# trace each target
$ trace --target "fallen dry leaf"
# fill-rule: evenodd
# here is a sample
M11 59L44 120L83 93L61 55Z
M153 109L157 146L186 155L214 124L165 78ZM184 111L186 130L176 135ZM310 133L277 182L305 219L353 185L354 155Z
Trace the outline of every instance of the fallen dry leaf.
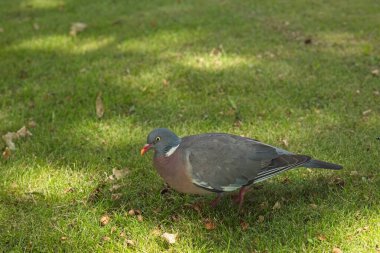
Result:
M280 209L281 208L281 204L278 200L272 208L274 210Z
M37 124L34 120L29 120L29 122L27 124L29 128L34 128L38 125Z
M121 189L121 185L115 184L116 185L112 185L110 189L109 188L110 192L114 192L118 190L120 187Z
M103 215L100 219L100 223L102 227L103 226L107 225L110 221L111 218L106 214L107 215Z
M380 92L376 90L376 91L373 92L373 93L375 96L379 96L380 94Z
M74 192L74 188L70 187L64 190L64 192L65 194Z
M359 172L358 174L358 171L351 171L350 174L350 176L358 176Z
M370 115L369 114L373 111L370 109L363 111L362 114L364 116Z
M62 241L66 241L68 238L65 236L63 236L59 239Z
M369 226L364 226L364 227L356 229L356 233L359 233L364 232L369 230Z
M266 200L265 202L260 203L260 209L263 209L261 210L268 208L269 204Z
M201 205L198 203L194 203L192 204L185 204L186 207L189 207L194 210L199 214L201 214Z
M107 236L103 236L102 239L104 241L110 241L111 239L111 238Z
M326 236L322 234L320 234L317 236L318 240L322 241L326 241Z
M258 218L258 222L260 223L264 222L265 218L263 215L259 215Z
M17 149L16 148L14 141L20 138L23 138L28 136L32 136L32 134L24 125L23 127L19 129L16 133L14 132L9 132L6 134L2 136L2 138L5 142L9 149L13 150Z
M137 217L137 219L139 222L143 222L143 216L140 214L138 214Z
M127 168L118 170L118 169L115 168L112 170L113 174L114 175L112 175L114 179L118 180L123 178L124 177L129 173L129 169Z
M375 76L379 76L380 72L379 69L373 69L371 72L371 74Z
M329 183L331 185L333 185L338 186L343 188L345 184L345 182L342 178L336 177L332 179Z
M124 238L125 236L126 238L126 234L125 231L121 231L119 235L119 236Z
M70 33L68 33L72 36L75 36L80 32L84 31L87 27L87 24L80 22L75 22L77 23L72 23L70 30Z
M17 133L12 132L8 132L8 133L2 136L2 138L5 142L7 146L10 150L15 150L16 148L16 147L13 141L17 139L18 138Z
M287 139L283 139L281 140L284 146L287 147L289 146L289 143Z
M114 201L115 201L121 198L122 194L120 193L115 193L111 195L111 200Z
M129 239L125 239L124 244L126 246L133 246L131 247L135 246L135 242L134 241Z
M161 236L167 243L172 244L176 243L177 234L173 234L165 232L165 234L164 232Z
M6 147L2 153L2 156L4 160L5 160L9 159L11 155L11 151L9 147Z
M243 221L241 221L240 225L243 231L247 230L249 228L249 224L247 222Z
M132 209L128 211L128 215L133 216L137 213L134 211L136 210Z
M24 126L18 130L16 134L17 134L18 137L23 137L32 136L32 133Z
M214 223L211 219L205 219L204 224L205 228L208 230L214 230L216 227L215 221Z
M158 236L161 235L161 230L159 228L155 228L149 233L154 236Z
M102 98L102 94L103 93L99 92L96 99L96 113L98 118L102 118L104 114L104 110L105 111L103 102Z
M223 47L224 46L220 45L217 47L212 49L210 53L210 56L221 56L223 52Z
M343 252L340 248L336 247L334 247L332 251L332 253L343 253Z
M316 204L312 203L308 205L313 209L319 208L318 207Z

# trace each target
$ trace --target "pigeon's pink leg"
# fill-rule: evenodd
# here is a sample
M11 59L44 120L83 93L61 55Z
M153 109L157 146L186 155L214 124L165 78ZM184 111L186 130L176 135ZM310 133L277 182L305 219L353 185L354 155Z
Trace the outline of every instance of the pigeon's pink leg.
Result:
M239 204L239 208L240 210L244 201L244 196L245 194L248 190L248 188L244 186L240 189L240 190L238 195L234 196L234 201Z
M222 193L217 193L217 197L212 200L210 204L214 209L216 206L217 206L221 199L222 195Z

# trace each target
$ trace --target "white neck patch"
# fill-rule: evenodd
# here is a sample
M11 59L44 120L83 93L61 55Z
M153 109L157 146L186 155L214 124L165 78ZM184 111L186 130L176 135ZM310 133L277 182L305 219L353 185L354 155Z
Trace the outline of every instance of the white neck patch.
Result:
M178 145L173 147L166 153L165 152L165 157L168 157L174 153L179 146L179 143Z

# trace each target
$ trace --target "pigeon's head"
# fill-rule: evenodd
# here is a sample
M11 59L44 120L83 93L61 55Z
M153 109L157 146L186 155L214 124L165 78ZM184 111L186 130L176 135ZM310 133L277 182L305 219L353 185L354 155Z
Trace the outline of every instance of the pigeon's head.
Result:
M150 132L147 138L147 142L141 150L141 155L142 155L151 149L155 149L155 156L170 156L175 150L178 146L180 142L180 138L178 136L168 129L164 128L157 128Z

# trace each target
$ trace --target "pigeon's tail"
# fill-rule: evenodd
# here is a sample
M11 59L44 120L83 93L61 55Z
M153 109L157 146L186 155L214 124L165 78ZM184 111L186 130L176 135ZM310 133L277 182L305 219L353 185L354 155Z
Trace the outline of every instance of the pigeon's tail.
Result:
M329 169L334 170L339 170L343 168L341 165L331 163L323 161L312 159L306 163L301 165L302 167L313 168Z

